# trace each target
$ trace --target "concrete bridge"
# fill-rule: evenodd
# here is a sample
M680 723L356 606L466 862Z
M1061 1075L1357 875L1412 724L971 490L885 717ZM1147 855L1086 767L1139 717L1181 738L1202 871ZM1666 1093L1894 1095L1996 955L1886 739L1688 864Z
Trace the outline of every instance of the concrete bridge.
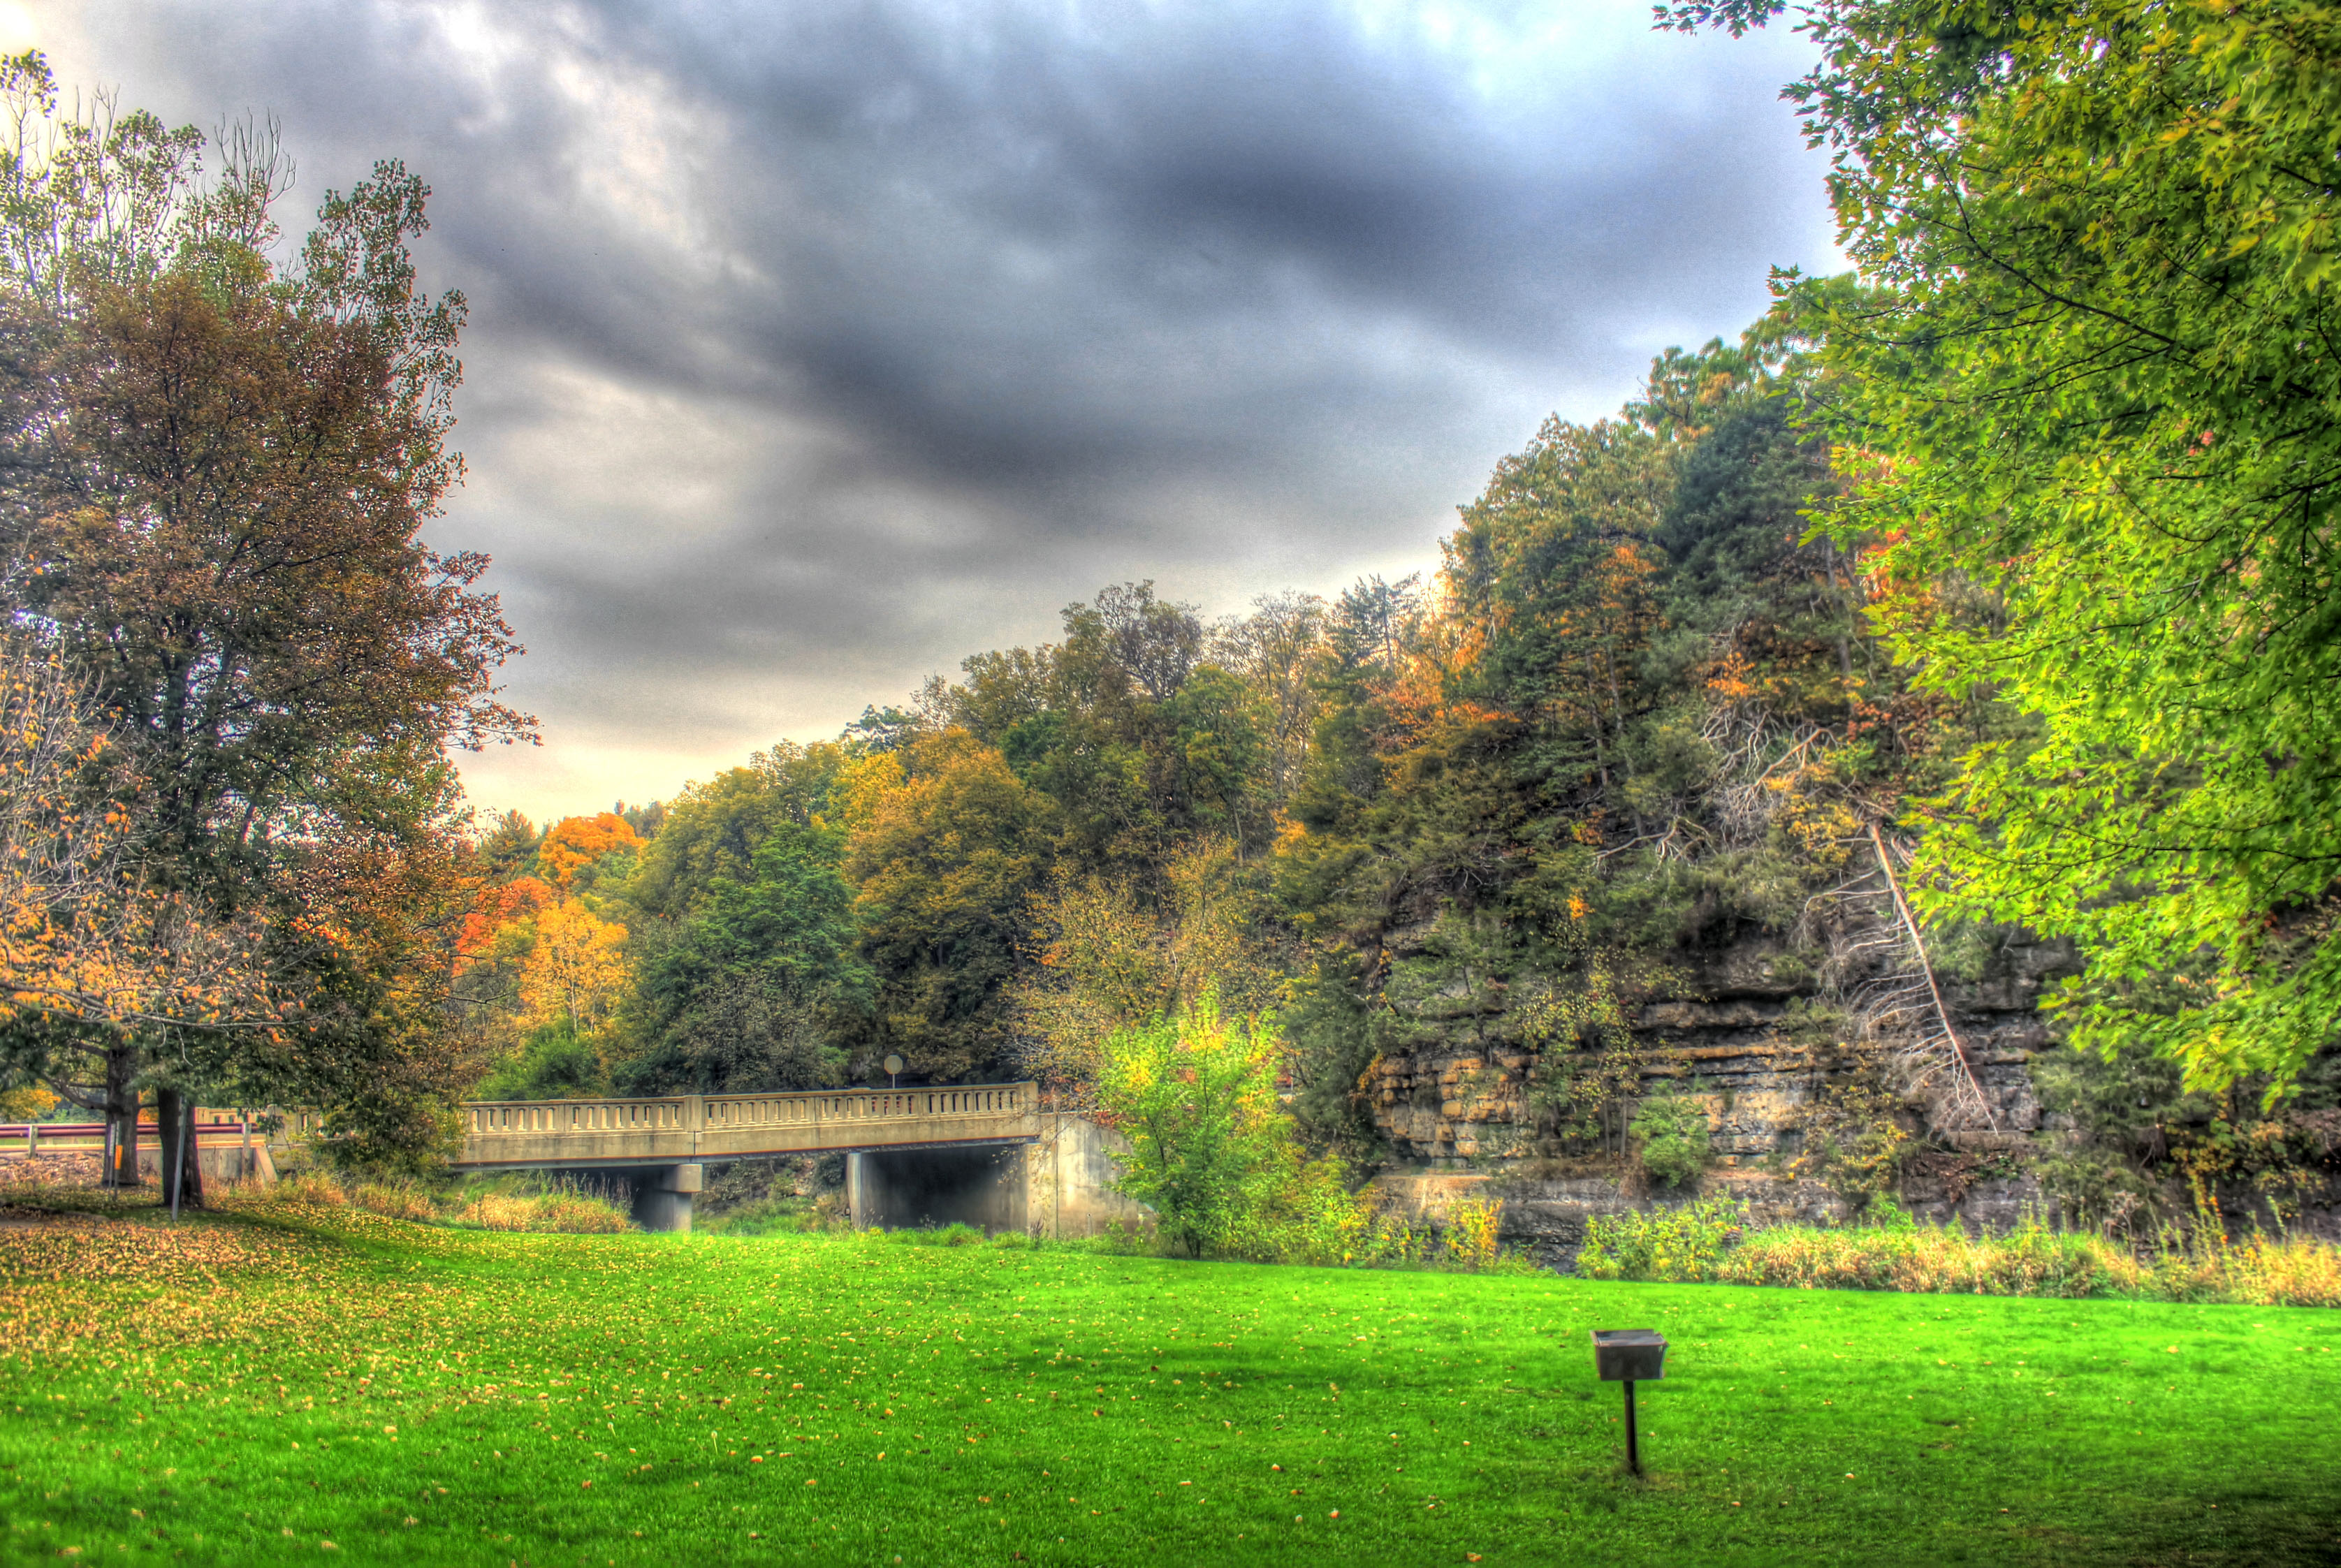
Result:
M1140 1211L1106 1187L1114 1174L1107 1133L1083 1118L1041 1112L1035 1083L774 1094L466 1103L459 1168L599 1170L626 1178L637 1222L646 1229L688 1231L705 1163L832 1152L846 1154L850 1208L856 1227L958 1222L1057 1235L1090 1234L1114 1218L1135 1220Z

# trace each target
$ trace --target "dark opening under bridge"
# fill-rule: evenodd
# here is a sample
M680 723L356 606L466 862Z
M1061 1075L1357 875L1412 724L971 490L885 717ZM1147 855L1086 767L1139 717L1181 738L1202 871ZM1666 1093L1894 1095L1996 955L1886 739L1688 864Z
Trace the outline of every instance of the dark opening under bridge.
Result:
M1102 1130L1080 1118L1041 1111L1036 1084L1027 1083L799 1093L466 1103L459 1168L603 1171L626 1177L637 1223L652 1230L688 1230L705 1163L823 1153L846 1154L850 1206L856 1226L962 1221L993 1228L1080 1234L1137 1212L1105 1188L1114 1172Z

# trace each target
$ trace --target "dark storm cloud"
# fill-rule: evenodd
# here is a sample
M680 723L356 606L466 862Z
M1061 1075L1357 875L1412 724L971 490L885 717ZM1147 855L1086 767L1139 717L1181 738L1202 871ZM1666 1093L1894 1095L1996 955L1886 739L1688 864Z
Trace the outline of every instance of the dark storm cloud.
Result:
M1128 576L1224 606L1281 583L1321 589L1405 553L1429 557L1445 515L1549 409L1588 417L1616 405L1657 346L1733 330L1759 307L1768 263L1828 261L1817 170L1773 94L1798 64L1780 44L1650 35L1642 5L1530 8L797 0L789 5L255 3L100 3L55 14L60 68L181 119L274 108L302 163L304 199L395 154L433 183L431 273L473 298L463 436L473 479L441 532L485 548L530 654L513 693L545 716L553 749L527 769L474 772L489 797L643 794L781 731L815 734L972 649L1048 635L1062 601Z

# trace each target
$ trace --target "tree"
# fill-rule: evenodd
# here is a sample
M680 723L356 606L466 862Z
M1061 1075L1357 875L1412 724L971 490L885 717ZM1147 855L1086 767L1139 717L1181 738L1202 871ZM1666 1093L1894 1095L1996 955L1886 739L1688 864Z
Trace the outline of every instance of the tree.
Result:
M1620 787L1632 774L1628 729L1648 705L1640 665L1659 626L1653 580L1663 560L1652 540L1671 477L1671 450L1645 428L1619 421L1580 426L1549 419L1527 451L1501 461L1481 498L1463 511L1463 524L1445 545L1444 582L1472 633L1459 667L1468 672L1452 696L1479 699L1508 718L1537 722L1554 770L1589 764L1607 789Z
M134 1117L135 1087L123 1081L125 1037L169 1038L228 1030L274 1031L281 1021L266 984L259 934L249 921L221 924L188 895L157 884L135 857L141 782L125 769L123 749L88 712L87 695L55 658L11 640L0 643L0 1060L13 1076L42 1081L41 1092L113 1116L116 1139L130 1138L118 1110L126 1099Z
M1180 1011L1118 1031L1104 1043L1097 1088L1099 1101L1133 1146L1116 1184L1120 1190L1156 1211L1164 1240L1191 1255L1240 1243L1247 1230L1284 1192L1294 1164L1290 1123L1277 1109L1276 1083L1279 1046L1273 1027L1256 1020L1225 1021L1214 996L1205 995Z
M500 933L516 922L527 920L562 902L555 889L535 877L522 875L503 882L488 882L481 888L474 907L465 916L457 950L465 959L479 959L490 954Z
M841 745L783 743L752 756L748 766L730 769L703 783L693 782L666 809L658 832L647 844L627 895L631 902L649 914L671 919L682 918L704 900L719 878L742 884L752 879L752 864L758 847L782 823L810 828L828 807L832 782L848 759Z
M1318 706L1314 674L1327 628L1327 606L1317 595L1288 593L1257 598L1250 615L1226 627L1215 640L1220 660L1251 685L1265 716L1262 730L1268 749L1264 769L1267 797L1280 808L1292 793L1300 779Z
M613 812L604 812L590 818L566 818L548 830L537 851L539 866L555 887L567 893L579 872L609 854L641 850L644 843L630 824Z
M1192 839L1168 857L1146 888L1097 876L1059 875L1032 902L1037 965L1014 984L1012 994L1025 1065L1062 1094L1083 1097L1097 1081L1101 1049L1115 1031L1188 1011L1207 994L1221 998L1242 1016L1264 1013L1280 1000L1294 945L1278 926L1258 875L1238 865L1232 843L1223 838Z
M463 299L420 295L407 242L423 231L426 186L392 162L344 194L329 192L291 267L268 261L287 170L268 132L231 134L217 180L197 179L201 137L140 114L59 119L45 63L29 55L0 65L17 119L15 150L0 162L7 238L0 247L1 347L13 459L0 477L10 607L90 688L147 789L133 853L146 876L220 922L267 916L272 978L294 1000L340 1000L302 1015L334 1020L312 1044L333 1056L376 1048L385 1069L429 1045L430 1011L357 1007L353 987L412 990L409 963L441 945L373 941L357 969L333 937L355 901L314 906L316 866L374 860L450 879L434 892L403 882L396 897L434 908L457 890L462 870L446 838L444 747L526 738L530 722L493 700L493 670L516 649L491 596L474 590L484 557L433 553L417 536L462 469L447 444ZM109 1114L126 1118L154 1037L121 1030L106 1047ZM302 1084L355 1089L365 1074L294 1074ZM293 1059L274 1050L251 1057L252 1072Z
M716 878L697 913L661 937L637 967L637 1032L644 1042L642 1052L620 1069L620 1076L639 1092L761 1092L808 1088L836 1081L843 1058L836 1045L869 998L871 974L855 955L852 894L838 869L844 835L837 829L782 822L758 844L747 880Z
M479 888L463 840L460 798L445 759L433 754L415 763L421 777L393 781L384 794L413 804L411 816L386 820L378 809L338 811L341 820L374 824L275 846L271 878L268 973L288 990L298 1009L279 1031L223 1038L214 1051L190 1053L179 1069L181 1087L231 1094L240 1103L295 1105L323 1108L325 1156L347 1168L422 1169L445 1157L461 1139L453 1103L478 1078L483 1065L453 1021L457 944Z
M2190 1086L2213 1088L2252 1076L2280 1097L2341 1019L2341 759L2332 695L2341 679L2341 588L2333 543L2341 462L2341 262L2335 248L2332 131L2341 104L2341 21L2315 5L2138 1L1978 7L1940 0L1821 0L1798 13L1822 63L1792 88L1812 141L1833 151L1832 198L1868 294L1788 281L1784 311L1825 339L1833 394L1820 412L1840 442L1868 453L1856 497L1830 523L1840 541L1880 541L1862 568L1884 593L1878 617L1925 690L1958 702L1987 691L2031 718L2029 731L1974 749L1952 788L1929 807L1916 895L1933 912L2011 922L2080 942L2090 970L2059 997L2075 1043L2106 1051L2146 1041L2186 1062ZM1675 8L1669 25L1744 30L1781 7L1732 0Z
M482 870L490 879L499 881L522 876L534 861L542 836L525 815L513 809L492 817L493 828L478 840L474 851Z
M1002 989L1017 972L1030 897L1042 882L1053 816L1049 800L1020 781L1000 753L956 728L916 740L905 752L877 754L859 781L843 872L852 887L862 956L877 976L870 1043L873 1050L899 1050L914 1072L943 1079L973 1077L1004 1058L1010 1040L1009 1004Z
M574 899L544 911L536 920L536 938L521 972L521 997L524 1021L533 1026L559 1025L573 1038L593 1033L607 1019L627 984L628 973L622 953L627 936L625 928L598 918Z

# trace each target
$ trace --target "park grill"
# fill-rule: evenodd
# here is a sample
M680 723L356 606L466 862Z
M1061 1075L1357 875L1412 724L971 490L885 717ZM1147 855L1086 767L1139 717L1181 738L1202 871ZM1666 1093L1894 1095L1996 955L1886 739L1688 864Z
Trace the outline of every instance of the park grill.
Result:
M1661 1380L1667 1342L1663 1335L1652 1330L1591 1331L1599 1375L1604 1381L1620 1381L1624 1386L1626 1439L1629 1467L1631 1474L1640 1474L1636 1414L1635 1388L1636 1382Z

